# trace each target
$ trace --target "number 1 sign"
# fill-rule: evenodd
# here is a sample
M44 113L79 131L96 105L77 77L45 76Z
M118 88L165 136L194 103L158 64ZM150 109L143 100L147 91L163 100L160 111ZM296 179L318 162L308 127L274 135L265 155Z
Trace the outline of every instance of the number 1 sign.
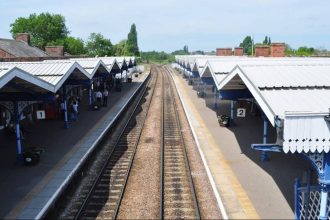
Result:
M43 119L45 119L45 111L43 110L38 110L40 111L36 111L36 115L38 120Z
M246 109L244 108L237 108L237 117L245 117L246 115Z

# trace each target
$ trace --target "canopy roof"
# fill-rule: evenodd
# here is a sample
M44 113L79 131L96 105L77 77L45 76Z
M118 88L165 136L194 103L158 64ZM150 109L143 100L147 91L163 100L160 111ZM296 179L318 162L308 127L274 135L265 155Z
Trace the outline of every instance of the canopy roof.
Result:
M220 90L233 89L239 90L242 89L248 89L251 93L273 126L284 120L283 148L284 152L309 152L322 151L329 152L330 146L330 124L323 118L329 114L330 102L330 63L314 63L302 65L295 63L290 64L244 65L237 65L226 79L221 82L219 86Z
M57 60L50 62L4 62L0 63L0 69L7 69L8 70L4 75L0 76L0 85L5 85L6 81L4 79L5 75L8 79L18 78L31 83L38 87L41 87L51 92L55 93L63 84L68 77L71 77L77 79L86 79L90 78L89 73L84 70L78 63L74 61L64 60Z

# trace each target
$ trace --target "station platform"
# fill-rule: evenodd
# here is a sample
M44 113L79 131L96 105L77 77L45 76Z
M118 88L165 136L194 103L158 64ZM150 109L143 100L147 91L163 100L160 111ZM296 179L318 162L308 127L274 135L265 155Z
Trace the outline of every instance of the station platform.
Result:
M205 98L198 98L196 92L180 74L176 73L172 75L175 82L196 140L210 176L213 183L214 189L219 195L218 199L220 208L222 206L225 213L224 217L231 219L290 219L294 218L294 179L297 177L301 178L305 172L311 169L309 163L300 156L296 155L280 153L270 153L270 161L266 162L260 162L260 152L251 149L251 143L262 143L263 122L260 116L247 116L246 118L236 119L236 125L232 127L220 127L217 118L217 113L229 115L230 103L222 102L218 109L213 109L214 97L211 95ZM271 136L269 137L271 142L275 140L275 130L269 126Z
M123 83L122 92L109 91L108 106L95 111L89 110L88 101L88 97L84 97L79 108L80 112L78 121L70 122L69 129L64 129L64 122L60 120L51 120L39 121L25 128L27 135L21 144L26 145L42 147L46 150L41 156L40 162L34 166L24 166L18 163L16 159L16 149L15 140L7 137L3 134L0 138L1 142L0 155L2 155L0 162L0 219L32 219L39 218L47 205L51 204L51 202L66 184L80 164L98 143L102 136L115 120L146 79L149 73L144 73L137 77L133 77L133 83Z

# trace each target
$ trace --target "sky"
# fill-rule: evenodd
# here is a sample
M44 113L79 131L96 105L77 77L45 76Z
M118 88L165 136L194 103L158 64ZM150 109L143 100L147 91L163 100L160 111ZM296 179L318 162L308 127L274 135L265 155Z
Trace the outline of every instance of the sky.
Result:
M64 15L71 36L78 37L87 40L91 32L100 33L114 44L126 38L132 23L136 23L138 35L138 43L141 51L148 51L152 50L170 52L181 49L187 44L190 51L200 50L211 51L219 47L236 47L248 35L253 36L255 42L262 42L266 35L271 37L272 42L284 42L295 48L302 46L330 49L330 23L328 18L330 5L330 0L202 0L127 0L123 1L113 0L0 0L0 38L11 38L10 25L19 17L26 17L33 13L49 12Z

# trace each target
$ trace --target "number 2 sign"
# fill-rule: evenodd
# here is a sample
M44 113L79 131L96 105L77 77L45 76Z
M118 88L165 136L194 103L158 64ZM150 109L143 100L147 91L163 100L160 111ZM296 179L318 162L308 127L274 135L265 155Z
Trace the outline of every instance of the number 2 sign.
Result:
M36 111L36 115L38 120L43 119L45 119L45 111L43 110L38 110L40 111Z
M246 109L244 108L237 108L237 117L245 117L246 115Z

